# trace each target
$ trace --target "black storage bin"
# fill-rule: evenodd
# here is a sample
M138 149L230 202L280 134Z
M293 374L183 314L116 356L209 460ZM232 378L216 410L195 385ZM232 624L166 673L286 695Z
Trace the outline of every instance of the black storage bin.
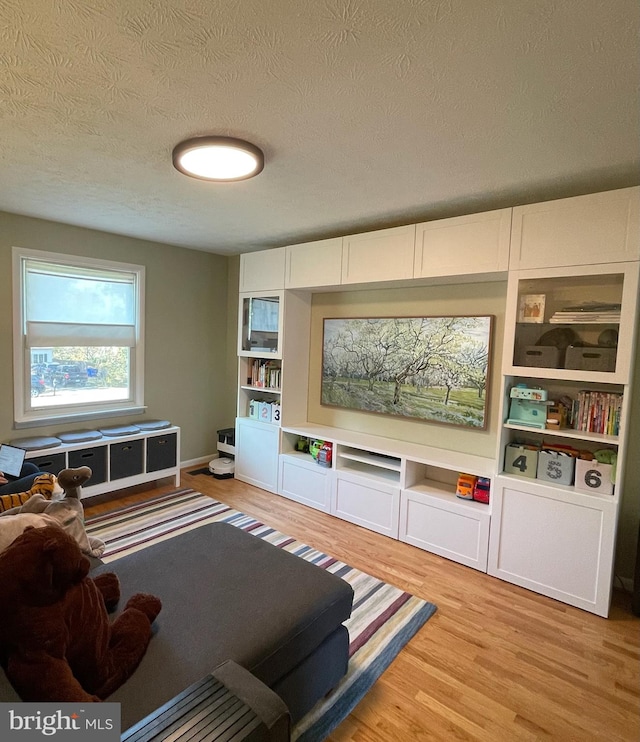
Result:
M218 442L221 443L232 446L235 446L235 428L226 428L217 431L218 435Z
M177 448L177 433L172 434L152 436L147 439L147 461L146 472L158 471L176 466Z
M137 475L143 473L143 439L138 439L125 442L115 442L110 445L110 480L120 479Z
M69 452L69 468L76 468L84 466L89 466L92 470L92 476L82 487L87 487L107 481L107 445L99 446Z
M59 452L28 459L25 460L36 465L41 471L51 473L57 476L60 471L66 468L66 460L64 452Z

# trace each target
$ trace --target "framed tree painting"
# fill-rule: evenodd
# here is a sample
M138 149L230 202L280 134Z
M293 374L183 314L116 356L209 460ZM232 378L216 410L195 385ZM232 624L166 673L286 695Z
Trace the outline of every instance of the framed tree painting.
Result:
M410 418L477 429L485 429L487 424L487 401L493 320L493 316L449 316L439 317L324 318L321 395L323 405Z

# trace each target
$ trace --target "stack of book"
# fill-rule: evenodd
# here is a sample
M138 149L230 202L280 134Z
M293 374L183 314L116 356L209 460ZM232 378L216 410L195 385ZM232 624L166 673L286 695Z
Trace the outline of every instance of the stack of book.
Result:
M251 375L248 381L250 386L263 388L275 389L279 389L281 382L281 370L280 366L275 364L271 361L267 361L260 359L255 359L251 366Z
M564 324L581 323L604 324L620 323L620 315L621 305L612 303L587 302L579 305L566 307L554 313L548 322L553 323Z
M615 436L619 434L622 397L622 393L593 391L579 391L578 397L574 402L571 416L574 429L578 430Z

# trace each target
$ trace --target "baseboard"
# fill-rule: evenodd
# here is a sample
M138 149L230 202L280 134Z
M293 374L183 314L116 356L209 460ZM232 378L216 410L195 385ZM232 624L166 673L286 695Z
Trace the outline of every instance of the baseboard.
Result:
M217 452L208 456L200 457L184 461L181 461L180 466L181 469L190 467L205 463L207 463L213 459L218 458L220 454Z

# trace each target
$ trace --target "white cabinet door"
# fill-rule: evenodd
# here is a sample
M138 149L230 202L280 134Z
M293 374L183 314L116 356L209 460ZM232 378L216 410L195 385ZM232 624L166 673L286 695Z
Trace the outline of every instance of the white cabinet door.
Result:
M280 428L272 425L251 420L238 418L236 422L235 457L235 477L241 481L247 482L268 491L277 493L278 456L279 434Z
M418 278L499 272L508 271L511 221L511 208L481 213L423 223L416 226L416 240L414 278Z
M329 512L332 474L331 469L322 467L314 462L308 462L289 455L281 455L280 460L278 493L283 496L322 511Z
M342 237L329 239L295 245L286 247L285 282L285 288L306 288L339 285L341 281L342 257Z
M343 237L342 284L348 284L387 281L413 278L413 272L415 237L415 225L399 227Z
M521 269L585 265L639 260L640 254L640 187L629 188L516 207L513 211L510 259L510 269Z
M616 503L604 497L575 494L535 482L516 481L512 478L498 477L495 487L491 527L488 570L490 574L515 584L605 617L608 615L612 584L616 511Z
M368 529L398 539L400 489L371 478L359 477L351 475L338 471L335 478L331 510L332 514Z
M285 247L267 250L240 254L240 269L239 292L266 291L284 289Z
M402 490L401 497L399 536L400 540L483 572L487 571L490 515L488 506L481 503L459 500L454 497L446 498L410 490Z

